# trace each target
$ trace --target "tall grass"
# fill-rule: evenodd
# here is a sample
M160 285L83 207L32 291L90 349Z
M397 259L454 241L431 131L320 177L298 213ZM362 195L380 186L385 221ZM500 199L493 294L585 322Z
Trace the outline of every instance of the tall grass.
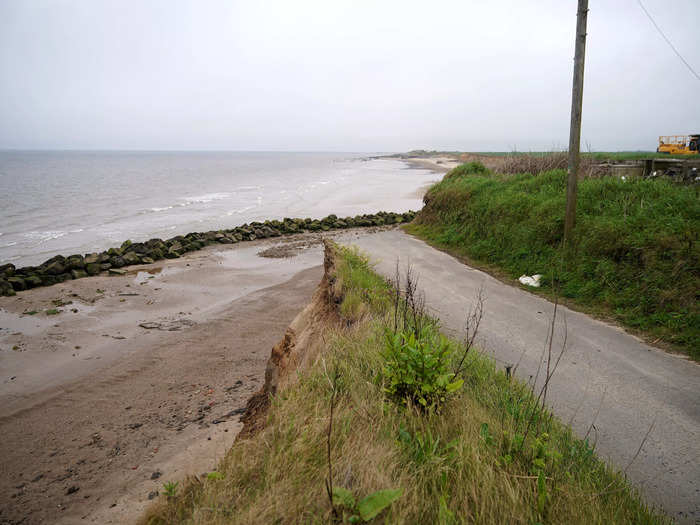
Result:
M385 330L393 323L392 289L372 271L365 258L356 252L344 250L339 253L336 284L345 297L339 308L357 315L347 328L325 326L322 334L327 346L319 361L296 382L273 399L264 430L254 438L238 441L222 461L216 475L190 481L180 494L163 501L144 518L146 523L247 524L333 523L343 518L333 512L325 491L331 457L333 487L343 487L359 499L382 489L402 489L402 497L372 521L378 523L425 524L488 523L581 523L664 523L666 519L647 508L625 479L597 459L590 445L574 438L568 428L546 414L545 432L532 437L519 450L513 442L533 397L528 388L496 370L490 360L472 351L467 356L464 387L442 405L440 412L419 410L389 400L385 394L382 373ZM329 426L329 406L333 406L333 425ZM461 345L451 340L457 356Z
M700 314L697 300L700 287L700 203L698 186L680 186L665 180L620 179L612 177L588 178L580 181L578 194L577 227L574 240L575 255L566 266L562 266L562 238L565 201L566 173L560 170L541 173L506 176L462 171L457 174L448 174L426 194L426 205L409 231L439 246L501 271L513 279L521 275L543 274L544 291L550 290L555 281L564 297L599 314L612 317L628 327L639 330L658 341L665 341L686 352L694 359L700 360Z

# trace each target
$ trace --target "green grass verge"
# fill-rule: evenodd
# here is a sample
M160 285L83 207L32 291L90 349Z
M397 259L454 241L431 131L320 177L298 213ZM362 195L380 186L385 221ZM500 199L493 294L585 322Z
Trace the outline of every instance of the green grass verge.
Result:
M621 179L610 177L581 180L579 184L575 252L569 263L563 264L562 237L565 200L566 175L563 171L503 176L458 167L428 191L426 205L407 230L437 246L499 271L512 279L522 275L543 274L543 293L551 293L555 284L564 298L588 311L611 318L660 342L664 342L700 361L700 316L697 299L700 288L700 248L697 243L700 227L699 186L680 186L666 180Z
M669 521L648 508L623 477L597 459L590 445L573 437L569 428L543 413L540 432L533 432L519 449L517 437L532 410L532 396L526 387L496 370L491 360L475 352L468 353L464 386L436 411L423 411L390 401L385 394L382 371L385 327L392 322L391 288L371 269L365 257L353 250L340 249L335 286L344 294L340 309L352 322L348 328L327 327L322 336L327 346L317 362L292 385L273 398L264 430L253 438L236 442L216 471L201 479L192 479L150 511L144 523L248 524L253 523L277 524L349 522L346 514L333 521L325 485L330 454L334 486L346 489L345 497L359 500L383 490L400 489L400 498L369 521L374 523L431 524L481 523L554 523L591 524L626 523L645 524ZM336 399L329 451L327 447L331 398ZM457 352L460 344L450 342Z

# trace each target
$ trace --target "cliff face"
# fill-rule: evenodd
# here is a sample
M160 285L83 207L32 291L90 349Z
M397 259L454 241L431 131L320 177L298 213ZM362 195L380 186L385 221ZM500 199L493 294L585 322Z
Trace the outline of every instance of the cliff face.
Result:
M297 372L305 371L316 361L323 347L323 333L336 326L341 326L341 318L338 312L338 306L342 299L334 284L336 280L336 250L330 242L324 240L324 275L310 302L295 318L287 329L283 338L272 350L266 366L265 382L261 390L254 394L248 402L245 414L242 419L244 426L239 435L240 440L252 436L264 427L266 414L270 404L270 398L293 383L298 376Z

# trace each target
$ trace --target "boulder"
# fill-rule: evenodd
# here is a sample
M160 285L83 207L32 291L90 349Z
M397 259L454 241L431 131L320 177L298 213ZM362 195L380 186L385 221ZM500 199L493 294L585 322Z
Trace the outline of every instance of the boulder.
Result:
M88 275L86 271L81 269L74 269L70 272L73 279L77 279L87 277Z
M93 262L86 264L85 270L88 275L95 275L99 274L101 270L101 266L100 263L96 262Z
M132 243L124 249L122 250L124 254L125 253L134 252L138 254L139 253L143 253L147 248L145 244L141 243Z
M145 256L141 258L141 262L144 264L152 264L155 262L153 258L146 256Z
M110 248L106 252L110 258L116 257L121 255L121 250L116 248Z
M27 289L27 286L23 278L15 276L12 276L7 278L7 280L11 285L15 291L22 291Z
M3 279L4 280L0 280L0 295L5 296L13 296L16 294L15 290L12 285L7 281Z
M55 284L59 281L55 275L47 274L45 274L40 276L41 285L46 286L50 286Z
M126 265L124 258L120 256L118 256L110 258L110 262L113 268L120 268Z
M132 265L139 264L141 261L139 257L136 253L132 251L127 251L122 257L123 260L125 264L121 266L128 265Z
M92 254L88 254L84 257L84 261L85 265L99 263L100 261L100 255L96 253L90 253Z
M46 265L44 268L45 273L51 275L58 275L66 272L68 266L61 260L54 260Z
M2 276L6 278L10 277L14 275L16 269L15 265L9 263L0 266L0 276Z
M126 270L115 268L110 268L109 270L109 274L112 275L124 275L128 272Z
M167 246L166 248L163 244L163 249L156 247L149 250L145 253L145 256L155 260L163 259L164 255L167 251Z
M72 255L67 258L66 263L66 267L70 270L79 269L83 269L85 266L85 262L83 256L79 255Z
M104 263L100 263L100 268L102 271L106 271L110 269L112 267L111 263L107 262L102 262Z
M64 273L59 275L55 276L57 284L58 283L65 282L65 281L72 280L73 278L72 273Z
M132 244L132 242L131 240L127 240L123 242L120 248L122 253Z
M42 285L42 281L40 277L39 276L34 274L31 274L24 278L26 284L28 288L32 288L37 287Z

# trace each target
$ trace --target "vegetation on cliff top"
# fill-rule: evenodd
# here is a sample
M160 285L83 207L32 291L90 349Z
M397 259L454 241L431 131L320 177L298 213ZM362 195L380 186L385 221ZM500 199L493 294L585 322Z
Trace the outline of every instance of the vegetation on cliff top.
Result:
M395 349L386 334L436 334L437 322L421 313L420 300L398 297L392 287L371 270L366 258L351 249L341 249L329 281L342 299L338 307L341 322L314 327L325 346L315 365L299 375L297 381L273 397L263 428L258 435L237 441L216 470L203 478L191 478L182 488L159 501L141 521L145 523L280 523L346 523L351 522L412 523L663 523L666 519L647 508L625 479L596 458L590 443L573 438L570 429L540 407L529 388L495 368L492 361L477 353L452 340L441 342L440 358L451 356L446 380L422 375L409 361L435 358L434 349L405 348L413 357L401 360L401 370L411 369L420 381L414 392L431 385L452 384L426 405L412 402L412 394L397 400ZM410 385L402 371L403 387Z
M435 245L515 280L522 275L542 274L543 293L551 293L555 286L565 298L589 311L614 319L649 336L655 342L664 341L700 361L700 314L697 297L700 286L700 203L698 186L681 186L666 180L621 179L616 177L586 178L579 182L575 254L567 264L563 264L562 238L565 201L566 172L558 170L538 174L500 175L490 173L476 162L456 168L428 191L425 206L408 230Z

